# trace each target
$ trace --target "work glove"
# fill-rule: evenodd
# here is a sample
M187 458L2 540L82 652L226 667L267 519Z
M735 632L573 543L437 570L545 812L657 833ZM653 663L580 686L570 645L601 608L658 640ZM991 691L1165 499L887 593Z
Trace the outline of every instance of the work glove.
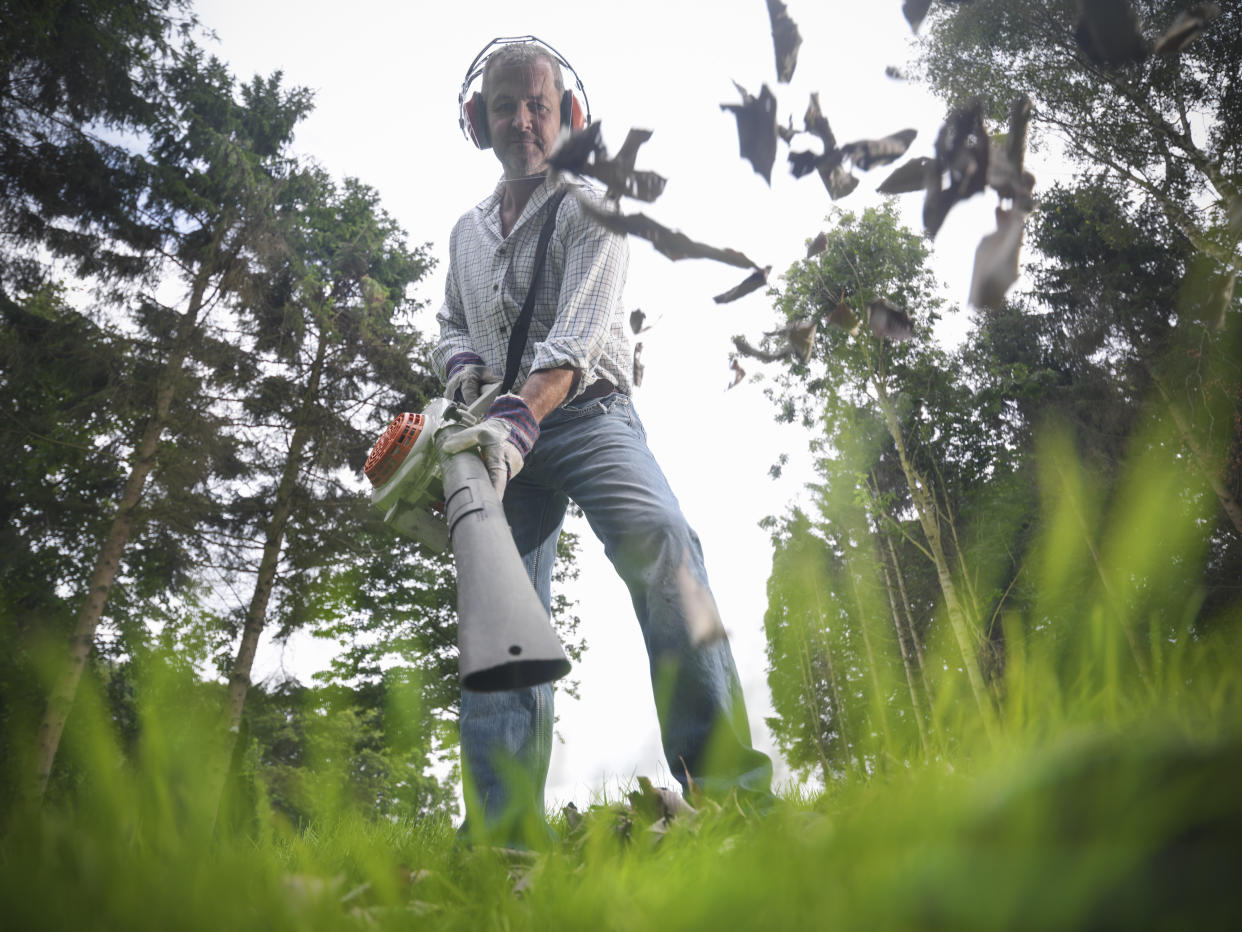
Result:
M500 378L496 376L478 355L468 352L460 352L449 359L447 367L447 379L444 397L468 406L476 400L487 385L499 382Z
M508 394L498 397L492 404L482 422L448 435L441 445L446 454L453 454L477 447L499 498L503 499L504 492L508 483L523 467L524 461L540 434L540 428L534 414L521 397L515 394Z

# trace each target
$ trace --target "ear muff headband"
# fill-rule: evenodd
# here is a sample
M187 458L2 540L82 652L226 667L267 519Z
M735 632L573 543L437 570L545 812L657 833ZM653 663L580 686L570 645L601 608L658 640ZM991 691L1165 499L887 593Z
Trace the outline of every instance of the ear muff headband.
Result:
M488 60L498 47L513 44L529 43L540 46L563 68L573 76L578 94L566 88L561 101L561 125L575 131L583 128L590 123L589 103L584 86L576 71L561 54L545 42L532 35L513 37L499 37L492 40L478 53L468 69L459 94L459 125L465 137L481 150L491 147L485 104L481 92L470 93L470 86L482 75Z

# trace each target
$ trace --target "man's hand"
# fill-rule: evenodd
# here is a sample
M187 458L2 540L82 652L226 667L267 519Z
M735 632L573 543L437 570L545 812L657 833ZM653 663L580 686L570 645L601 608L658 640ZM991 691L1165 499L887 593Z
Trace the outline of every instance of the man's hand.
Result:
M484 363L482 358L473 353L463 352L455 355L449 360L447 368L447 382L444 396L449 399L469 406L477 399L487 385L499 382L501 378L495 374Z
M498 498L502 498L507 484L521 469L540 432L538 422L530 409L519 395L505 394L494 401L481 423L448 435L441 446L445 453L453 454L477 447L497 493Z

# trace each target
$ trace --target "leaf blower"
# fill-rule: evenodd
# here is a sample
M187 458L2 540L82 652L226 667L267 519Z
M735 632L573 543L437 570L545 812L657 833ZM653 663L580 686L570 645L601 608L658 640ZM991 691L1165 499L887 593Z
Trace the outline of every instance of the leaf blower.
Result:
M370 452L363 470L373 486L371 503L383 513L386 524L438 552L452 551L457 569L459 672L463 688L485 692L530 686L558 679L570 670L570 662L526 573L499 500L481 458L472 449L447 456L440 446L445 435L478 423L498 392L498 386L490 386L471 407L466 407L443 398L435 399L421 414L403 413L393 420Z

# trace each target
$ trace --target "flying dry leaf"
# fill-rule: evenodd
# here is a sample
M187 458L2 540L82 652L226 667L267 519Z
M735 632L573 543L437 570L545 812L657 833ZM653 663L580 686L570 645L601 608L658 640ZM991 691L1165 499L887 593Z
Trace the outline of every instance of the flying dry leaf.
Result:
M732 382L726 387L726 391L733 388L745 378L746 372L740 365L735 356L730 358L730 369L733 374Z
M847 331L853 331L858 324L858 319L849 305L841 300L828 316L828 323L841 328Z
M1075 31L1075 40L1084 53L1095 64L1112 69L1143 61L1148 53L1146 40L1142 36L1140 20L1129 0L1079 0L1080 14Z
M988 164L991 144L982 123L982 105L978 100L971 105L951 113L939 131L935 145L935 160L929 176L923 212L924 225L930 236L935 237L949 211L955 204L984 190L987 180ZM943 184L946 173L948 177L948 185Z
M841 152L857 168L865 171L876 165L888 164L900 158L906 151L917 134L916 129L906 129L877 140L859 140L841 146Z
M777 331L770 332L764 335L770 337L779 335L784 337L794 356L804 365L808 363L813 350L814 338L819 324L813 319L800 319L791 322L788 326Z
M793 127L793 119L791 114L788 120L787 125L783 126L778 125L777 132L780 139L784 141L787 145L791 143L793 138L797 133Z
M917 32L931 5L931 0L904 0L902 10L905 17L909 23L913 32Z
M617 157L610 159L602 140L601 123L595 123L585 129L573 134L553 152L549 159L549 165L558 170L593 177L607 185L606 197L614 199L622 195L648 202L654 201L664 190L667 180L655 172L635 170L634 165L638 149L653 135L651 131L631 128Z
M713 247L693 240L681 232L669 229L643 214L625 214L600 208L597 204L575 191L584 212L607 229L620 234L633 235L650 241L657 251L674 261L686 258L705 258L746 269L758 268L757 264L741 253L733 249Z
M829 123L820 106L818 92L812 92L810 96L808 107L804 115L804 121L805 131L819 137L824 145L824 155L835 151L837 147L835 137L830 127Z
M827 246L827 237L825 232L821 231L814 239L809 242L807 246L806 257L808 259L823 252Z
M771 169L775 159L777 138L776 99L765 83L758 97L753 96L738 84L733 82L744 100L741 104L721 104L721 109L732 112L736 117L739 139L739 154L750 161L755 171L770 184Z
M635 342L633 353L632 374L632 382L634 387L640 387L643 379L645 368L641 360L643 346L643 342Z
M1220 7L1214 3L1202 3L1178 13L1168 30L1158 39L1154 47L1154 52L1158 54L1174 54L1179 53L1203 33L1208 23L1220 16L1221 12Z
M770 18L776 63L777 79L779 83L789 83L796 66L797 54L802 40L795 23L789 15L785 5L781 0L766 0Z
M1002 304L1007 291L1019 277L1019 255L1022 242L1026 212L1018 208L1008 210L998 207L996 211L997 230L982 237L976 251L970 293L970 304L983 309L998 310Z
M897 341L909 340L913 335L913 326L911 318L903 309L884 299L875 299L868 304L868 322L871 329L877 336Z
M853 191L859 183L858 178L845 170L838 160L835 164L821 164L819 168L819 174L832 199L837 200L844 197Z
M892 195L926 190L928 185L928 173L934 169L935 161L927 157L917 157L909 160L892 172L876 189L880 193Z
M884 72L886 76L892 80L903 82L909 80L906 74L897 67L890 65L885 67Z
M779 351L769 351L756 348L749 343L744 336L736 335L731 339L739 354L758 359L763 362L773 362L788 358L792 355L792 349L787 345Z
M816 171L822 155L811 151L791 151L788 158L793 177L798 178Z
M772 266L767 266L763 268L756 269L745 279L735 287L714 297L714 302L720 304L729 303L753 292L767 283L767 277Z
M636 335L642 333L644 329L645 313L640 309L636 309L629 314L629 322L632 332Z

